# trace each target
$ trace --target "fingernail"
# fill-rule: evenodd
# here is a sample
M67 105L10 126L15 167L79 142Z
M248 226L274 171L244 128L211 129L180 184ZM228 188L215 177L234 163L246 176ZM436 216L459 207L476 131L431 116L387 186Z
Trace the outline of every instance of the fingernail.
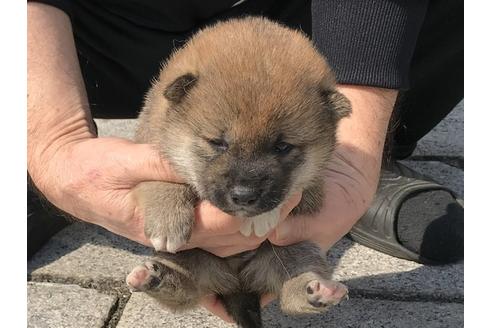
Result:
M285 223L280 224L276 229L276 234L275 238L279 241L286 239L289 236L291 228L291 225L285 222Z

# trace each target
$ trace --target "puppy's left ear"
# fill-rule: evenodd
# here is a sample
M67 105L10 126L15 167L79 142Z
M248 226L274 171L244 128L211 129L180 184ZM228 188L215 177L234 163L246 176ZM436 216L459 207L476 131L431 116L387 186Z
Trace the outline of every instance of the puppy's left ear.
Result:
M188 93L196 84L198 80L198 76L191 73L187 73L175 79L170 85L166 87L163 94L168 100L176 104L180 103L184 99Z
M352 111L350 102L344 95L337 91L333 89L321 90L322 96L327 108L332 114L337 121L341 119L350 115Z

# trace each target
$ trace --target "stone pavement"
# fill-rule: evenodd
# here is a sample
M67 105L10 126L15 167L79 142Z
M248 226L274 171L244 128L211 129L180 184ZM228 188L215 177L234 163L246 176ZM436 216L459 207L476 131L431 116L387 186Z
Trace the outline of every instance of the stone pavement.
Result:
M28 327L116 327L121 328L144 327L233 327L201 309L184 314L174 314L160 308L143 294L130 294L124 283L126 274L152 252L142 246L112 234L101 228L81 223L75 223L55 235L28 263ZM382 254L343 238L329 253L328 258L335 268L334 278L349 285L351 298L322 315L297 318L289 317L280 312L275 302L265 309L263 314L265 327L299 328L304 327L394 327L402 328L427 327L462 327L464 323L463 308L464 296L463 263L437 267L421 265ZM450 187L463 197L463 102L445 120L422 140L413 156L404 163ZM97 120L100 135L115 135L131 138L134 123L129 120L111 121Z

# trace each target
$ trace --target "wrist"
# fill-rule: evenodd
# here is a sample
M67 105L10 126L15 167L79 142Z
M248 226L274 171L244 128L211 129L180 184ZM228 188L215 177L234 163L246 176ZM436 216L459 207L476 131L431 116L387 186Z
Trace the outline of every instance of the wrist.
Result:
M51 185L56 184L57 170L59 169L60 154L64 152L69 151L69 147L85 140L90 139L95 137L94 127L92 122L88 122L84 115L76 115L64 121L55 122L51 120L51 124L46 124L49 119L42 121L33 122L33 120L28 118L27 153L27 169L32 181L41 192L46 195L51 193L49 190Z
M378 88L374 87L350 85L338 85L338 91L345 95L350 101L352 108L352 114L348 118L341 121L338 135L341 142L348 143L352 143L369 150L382 149L384 145L384 141L391 116L398 92L397 90Z

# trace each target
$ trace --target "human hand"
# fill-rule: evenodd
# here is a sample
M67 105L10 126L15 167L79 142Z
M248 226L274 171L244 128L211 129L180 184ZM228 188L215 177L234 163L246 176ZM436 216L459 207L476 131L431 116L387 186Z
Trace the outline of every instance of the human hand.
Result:
M274 233L268 238L272 243L281 246L293 244L305 240L314 241L326 253L336 242L349 232L352 227L357 221L368 209L377 187L377 177L380 169L374 164L371 169L357 161L354 157L364 156L349 146L339 145L334 151L332 160L324 178L324 192L325 196L322 208L318 214L292 217L278 225Z
M71 215L85 221L99 225L117 234L146 245L151 245L144 234L144 222L142 212L138 207L132 190L139 182L158 180L176 182L181 181L171 168L169 164L160 157L157 151L151 145L136 144L124 139L114 138L84 138L80 140L61 144L54 143L40 154L31 160L29 164L31 176L36 186L51 203Z
M64 12L52 6L33 2L28 2L28 47L27 146L28 170L32 180L38 189L56 206L79 219L100 225L116 233L144 244L150 245L143 233L143 217L138 208L131 189L142 181L160 180L178 182L179 180L168 165L151 146L133 143L127 140L115 138L96 138L84 82L80 69L70 19Z

